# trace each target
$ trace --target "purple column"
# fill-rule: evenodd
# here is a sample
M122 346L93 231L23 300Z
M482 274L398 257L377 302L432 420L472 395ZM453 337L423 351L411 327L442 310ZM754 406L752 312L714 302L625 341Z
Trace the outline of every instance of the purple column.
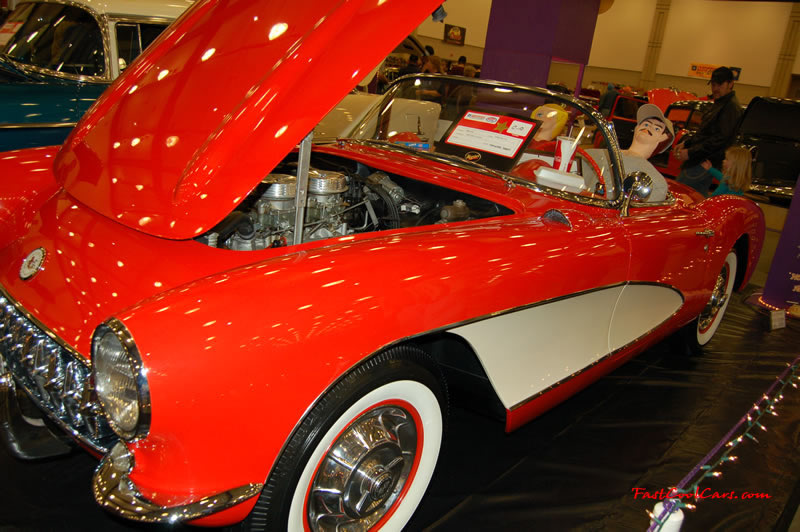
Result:
M546 86L551 60L555 58L585 65L588 61L599 8L600 0L493 0L490 15L481 74L481 78L511 82L524 85Z
M793 197L769 271L761 299L761 303L773 308L786 309L791 305L800 303L800 186L796 186Z

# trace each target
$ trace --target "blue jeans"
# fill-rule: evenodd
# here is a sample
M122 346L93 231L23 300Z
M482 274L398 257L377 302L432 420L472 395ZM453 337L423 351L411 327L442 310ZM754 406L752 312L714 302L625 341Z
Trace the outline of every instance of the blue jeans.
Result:
M682 168L676 180L693 188L699 192L705 197L708 197L710 193L709 190L713 178L712 174L700 165L695 165Z

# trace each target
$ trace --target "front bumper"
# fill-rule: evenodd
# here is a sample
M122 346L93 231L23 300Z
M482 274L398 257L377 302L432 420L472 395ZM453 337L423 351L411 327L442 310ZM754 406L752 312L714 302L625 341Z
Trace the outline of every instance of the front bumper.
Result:
M248 484L184 505L171 507L159 506L143 497L128 476L128 471L115 465L111 456L117 448L103 458L95 473L93 480L93 491L97 503L112 512L130 520L152 523L172 523L195 520L216 513L234 506L260 493L264 484ZM125 445L118 442L117 446Z

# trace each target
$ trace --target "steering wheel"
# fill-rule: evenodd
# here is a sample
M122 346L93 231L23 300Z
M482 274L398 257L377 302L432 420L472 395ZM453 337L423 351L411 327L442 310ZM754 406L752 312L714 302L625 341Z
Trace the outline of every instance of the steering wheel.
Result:
M598 182L598 190L601 186L603 191L605 191L606 185L600 168L596 161L581 147L577 147L577 151L582 157L588 161L597 176ZM550 151L555 152L557 141L550 140L536 146L537 149L543 151Z

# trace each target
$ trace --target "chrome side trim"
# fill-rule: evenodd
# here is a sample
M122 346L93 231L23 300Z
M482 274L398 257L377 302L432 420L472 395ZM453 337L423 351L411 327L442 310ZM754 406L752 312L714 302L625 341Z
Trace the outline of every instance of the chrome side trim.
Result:
M173 20L165 17L147 16L137 16L125 14L110 13L106 15L110 22L117 23L119 22L126 23L165 24L167 27Z
M77 122L58 122L54 123L12 123L0 124L0 129L23 129L46 128L74 128Z
M111 460L107 454L101 461L93 477L93 492L96 502L102 507L129 520L150 523L173 523L198 519L229 508L259 494L264 484L248 484L206 497L189 504L170 507L157 505L143 497L138 489L125 472L115 469Z

